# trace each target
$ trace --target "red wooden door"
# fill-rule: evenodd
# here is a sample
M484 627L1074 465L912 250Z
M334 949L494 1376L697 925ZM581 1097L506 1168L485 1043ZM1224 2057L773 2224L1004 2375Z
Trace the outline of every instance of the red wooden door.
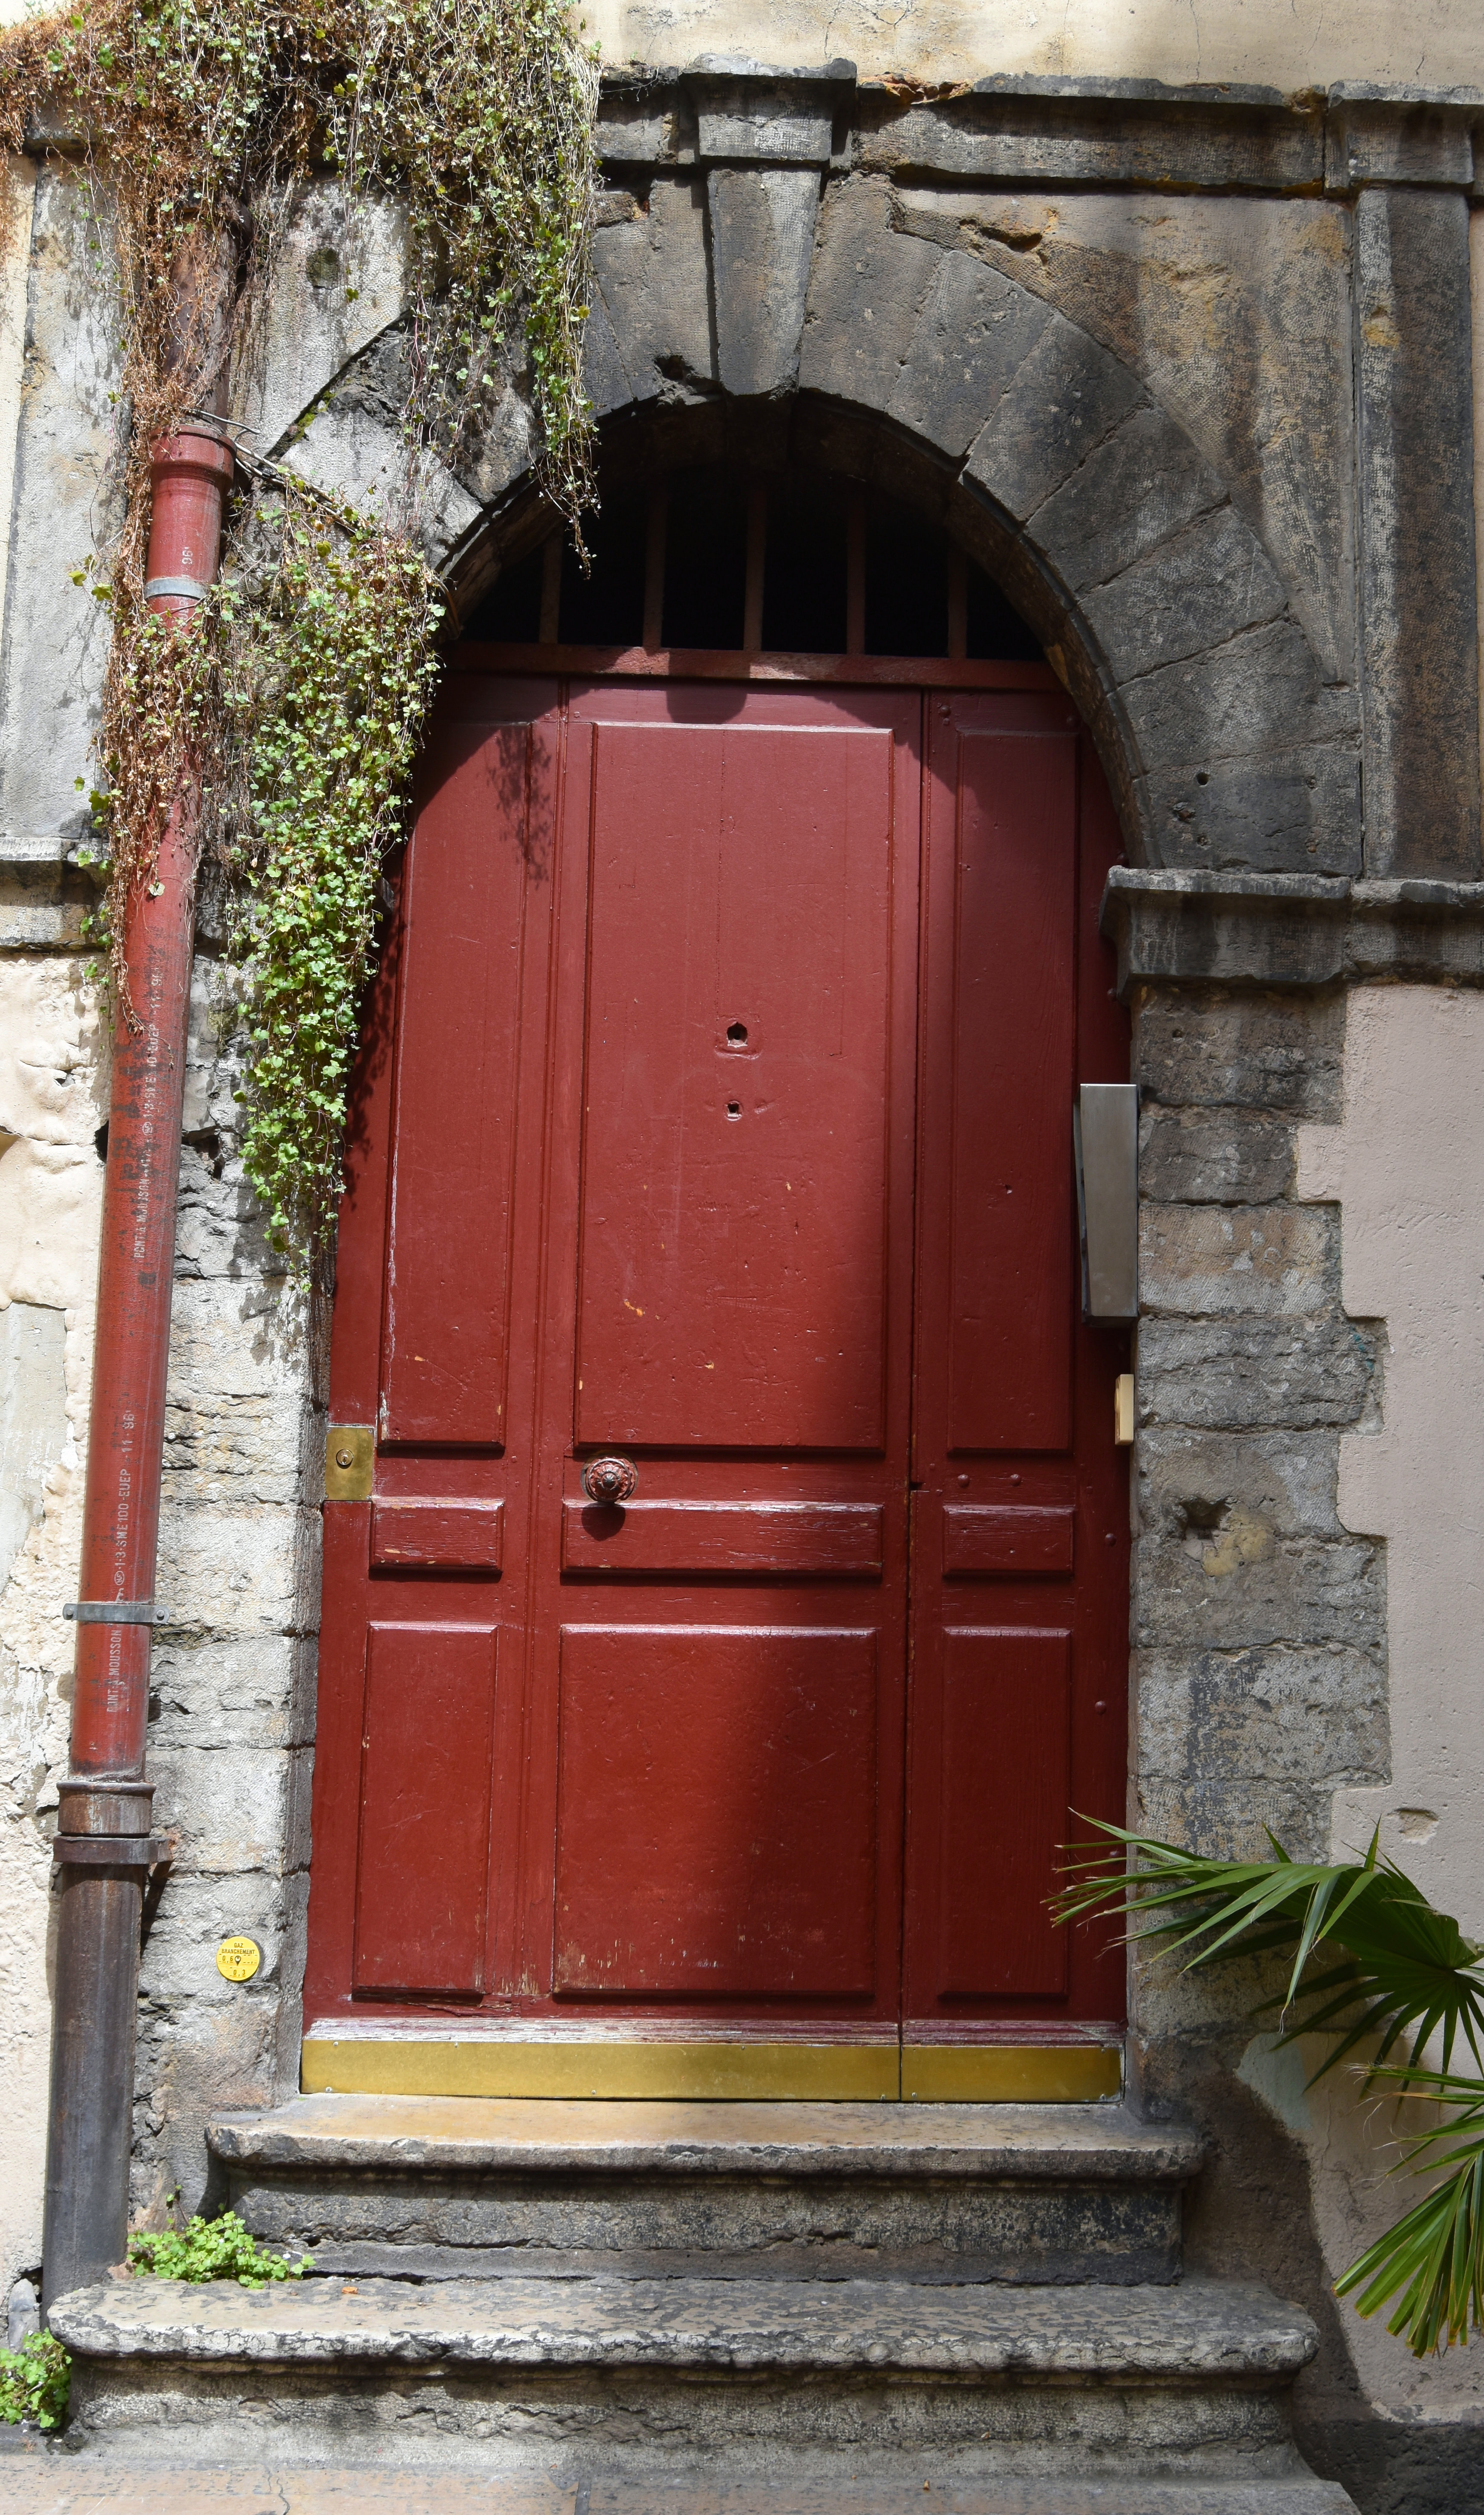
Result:
M1073 1083L1128 1070L1094 909L1117 833L1085 741L1047 674L999 668L1028 691L505 680L475 667L453 675L429 750L395 936L370 1012L340 1242L330 1419L376 1434L372 1495L328 1503L307 2025L324 2083L504 2084L496 2076L357 2076L356 2038L590 2039L855 2046L869 2075L841 2084L886 2093L903 2020L914 2047L1118 2017L1117 1968L1049 1929L1043 1904L1069 1810L1120 1807L1127 1534L1111 1422L1116 1340L1076 1324L1069 1144ZM622 1509L585 1499L582 1465L603 1452L631 1461L639 1485Z

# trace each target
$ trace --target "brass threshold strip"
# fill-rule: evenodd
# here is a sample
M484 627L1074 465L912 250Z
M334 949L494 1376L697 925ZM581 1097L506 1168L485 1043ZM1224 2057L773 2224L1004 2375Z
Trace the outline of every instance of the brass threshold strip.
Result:
M490 2097L891 2102L1087 2102L1115 2098L1121 2093L1123 2053L1118 2043L868 2044L782 2042L530 2041L318 2036L303 2042L302 2092Z

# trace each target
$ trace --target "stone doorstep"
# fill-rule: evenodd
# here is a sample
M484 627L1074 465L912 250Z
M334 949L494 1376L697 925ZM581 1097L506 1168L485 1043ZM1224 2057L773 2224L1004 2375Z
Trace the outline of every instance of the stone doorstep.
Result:
M88 2362L173 2362L200 2371L336 2366L349 2375L396 2367L607 2371L651 2370L804 2375L937 2375L985 2379L1285 2386L1315 2354L1318 2334L1306 2314L1255 2286L1194 2280L1174 2288L959 2288L879 2281L831 2283L581 2280L286 2282L248 2291L235 2284L120 2278L73 2292L52 2306L50 2327L74 2354Z
M319 2095L301 2097L266 2112L217 2116L208 2126L208 2146L225 2165L262 2169L444 2170L513 2174L737 2175L1185 2183L1200 2169L1204 2144L1183 2124L1140 2123L1122 2105L713 2103Z
M958 2484L889 2476L866 2482L857 2474L795 2482L784 2475L729 2481L715 2474L632 2480L596 2473L582 2484L535 2475L513 2477L444 2469L300 2466L245 2460L211 2468L120 2459L110 2452L94 2448L40 2456L27 2470L0 2468L0 2509L26 2515L214 2515L222 2507L256 2506L266 2515L337 2515L340 2509L387 2510L387 2515L1353 2515L1352 2503L1340 2488L1309 2479L1270 2477L1258 2482Z
M1189 2133L1138 2124L1119 2106L880 2105L515 2101L326 2095L303 2099L268 2115L218 2121L209 2133L230 2204L263 2242L311 2252L314 2272L332 2277L707 2279L964 2281L1140 2286L1179 2275L1181 2189L1200 2157Z

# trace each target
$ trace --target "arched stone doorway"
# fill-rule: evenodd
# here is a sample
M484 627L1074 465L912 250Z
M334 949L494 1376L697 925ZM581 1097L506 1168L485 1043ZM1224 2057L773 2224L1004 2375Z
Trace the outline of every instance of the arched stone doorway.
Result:
M1129 1514L1112 1400L1128 1332L1082 1320L1069 1133L1076 1085L1127 1076L1128 1039L1096 916L1119 829L1091 741L1023 619L940 524L873 483L778 462L657 469L639 433L608 477L587 579L528 521L450 661L363 1072L340 1252L330 1411L365 1476L328 1501L304 2084L448 2092L928 2096L1106 2094L1119 2084L1122 1965L1112 1943L1056 1931L1046 1909L1077 1813L1123 1811Z

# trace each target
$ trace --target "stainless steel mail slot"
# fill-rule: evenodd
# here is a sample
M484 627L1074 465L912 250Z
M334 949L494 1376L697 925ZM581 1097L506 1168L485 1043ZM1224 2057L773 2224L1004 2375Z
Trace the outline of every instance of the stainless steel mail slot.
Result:
M1091 1319L1134 1319L1138 1311L1137 1252L1137 1086L1083 1084L1074 1109L1073 1128L1082 1252L1084 1317Z

